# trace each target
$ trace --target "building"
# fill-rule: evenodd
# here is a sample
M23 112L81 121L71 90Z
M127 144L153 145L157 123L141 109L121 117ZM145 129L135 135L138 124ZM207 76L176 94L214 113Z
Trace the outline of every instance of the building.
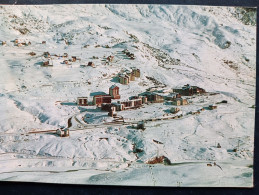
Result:
M115 85L112 85L109 89L109 94L112 98L113 99L120 99L119 91L119 87Z
M132 70L135 76L135 77L139 78L140 76L140 69L134 68Z
M120 74L119 77L119 81L121 84L128 85L130 80L129 76L125 74Z
M48 52L44 52L43 55L46 59L47 58L51 57L50 53Z
M137 99L131 100L132 102L133 100L133 107L140 107L142 104L142 98Z
M6 41L1 41L1 45L6 45Z
M93 104L99 106L103 103L111 103L111 101L112 97L109 95L95 95L93 98Z
M122 105L119 101L119 103L112 103L112 104L116 109L116 111L123 111L125 108L123 103Z
M95 67L95 64L92 62L88 62L88 66Z
M181 98L176 98L172 100L172 105L180 106L181 105L187 105L188 103L189 102L185 99Z
M112 117L117 116L116 109L116 107L112 106L108 113L109 114L107 115Z
M114 60L114 56L111 56L111 55L107 57L107 59L110 63L111 62Z
M142 100L143 105L144 104L147 103L147 97L145 96L141 96Z
M141 129L144 130L145 129L145 125L144 121L139 121L137 124L137 129Z
M67 52L66 54L65 52L63 55L63 58L67 58L68 56Z
M181 105L187 105L188 103L187 99L185 99L181 98Z
M64 64L69 64L69 61L68 60L64 60L63 63Z
M130 82L131 81L135 81L135 76L134 72L130 72L128 75L129 77Z
M88 98L86 97L78 97L77 100L77 105L82 106L87 106L88 104Z
M181 95L178 93L169 93L171 94L164 95L164 99L168 101L171 101L177 98L181 98Z
M72 56L72 62L76 62L77 58L76 56Z
M150 96L150 100L148 101L151 101L153 103L160 103L164 102L164 97L160 95L156 94L151 94L148 98L148 100Z
M175 114L181 110L177 107L172 107L170 110L171 113Z
M102 103L101 106L101 110L106 111L110 111L110 110L112 106L112 104L110 103Z
M44 61L46 62L42 62L42 66L50 66L50 65L49 61Z
M180 98L176 98L176 99L172 101L172 105L179 106L181 105L181 99Z
M42 41L42 44L46 44L46 41Z
M199 87L195 86L191 86L188 84L186 85L185 85L181 88L177 88L173 89L173 93L174 92L178 93L184 96L191 96L195 94L199 94L207 92L205 90Z
M215 105L209 105L208 109L211 110L217 109L217 106Z
M69 129L67 128L63 129L58 129L56 130L56 134L60 136L61 137L68 137L69 135Z

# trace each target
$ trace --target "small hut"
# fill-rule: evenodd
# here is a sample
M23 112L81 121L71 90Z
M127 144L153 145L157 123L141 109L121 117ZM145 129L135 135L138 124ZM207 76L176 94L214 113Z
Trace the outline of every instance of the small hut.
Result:
M172 107L170 110L171 113L175 114L181 110L177 107Z
M209 105L208 109L209 107L209 110L211 110L217 109L217 106L215 105Z
M46 41L42 41L42 44L46 44Z
M72 56L72 62L76 62L77 58L76 56Z
M69 129L67 128L63 129L58 129L56 130L56 134L60 136L61 137L68 137L69 135Z
M87 66L95 67L95 64L92 62L88 62L88 65Z
M46 61L41 64L44 66L49 66L50 65L49 61Z
M145 125L144 121L139 121L137 124L137 129L141 129L144 130L145 129Z
M110 63L111 62L114 60L114 56L111 56L111 55L107 57L107 59Z
M63 58L67 58L68 56L67 52L66 54L65 52L63 55Z

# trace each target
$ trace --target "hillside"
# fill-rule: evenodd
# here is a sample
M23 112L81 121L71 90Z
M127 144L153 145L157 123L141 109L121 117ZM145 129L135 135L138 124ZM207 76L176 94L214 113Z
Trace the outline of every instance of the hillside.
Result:
M1 180L69 183L127 185L198 186L252 186L253 163L255 87L256 75L256 40L255 9L244 11L240 8L155 5L94 5L0 6L0 26L1 30L0 41L6 41L6 45L0 45L1 64L0 91L0 105L2 112L0 116L0 158L1 162L0 175ZM92 126L113 121L106 112L98 111L95 106L79 106L75 104L78 97L87 97L91 102L95 93L100 92L108 93L109 87L115 84L120 88L121 100L126 100L131 96L135 96L155 87L161 90L169 90L188 84L198 86L215 95L194 96L189 99L190 105L180 106L182 117L176 120L147 122L145 131L135 129L131 125L105 126ZM146 104L143 108L118 112L128 123L167 116L172 106L164 103ZM141 76L127 85L121 85L116 77L120 71L134 67L140 70ZM39 131L52 130L67 126L71 119L70 138L61 138L52 133L30 133ZM218 102L226 100L228 104L217 104L217 110L206 110L197 115L187 115L187 113ZM159 156L165 156L171 161L172 167L161 164L148 165L147 161ZM80 59L70 65L64 64L62 56L65 52L70 57L75 56ZM51 67L43 67L42 63L48 59L44 57L43 52L49 52L52 57L50 61ZM126 49L135 54L135 60L128 58L122 51ZM14 44L15 39L27 43L19 47ZM106 58L111 55L115 57L112 62L107 62ZM218 163L222 169L215 165L211 167L206 164ZM93 62L95 67L87 66L88 62ZM216 147L219 142L222 148Z

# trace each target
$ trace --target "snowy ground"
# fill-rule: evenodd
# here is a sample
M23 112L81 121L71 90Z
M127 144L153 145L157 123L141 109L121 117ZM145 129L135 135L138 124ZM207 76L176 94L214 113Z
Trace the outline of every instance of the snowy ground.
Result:
M156 5L58 5L54 6L0 6L0 26L1 30L0 41L7 41L6 45L0 46L0 106L1 110L0 121L0 180L90 184L178 186L240 186L249 187L253 186L253 171L254 117L255 94L256 26L244 24L234 16L235 8ZM161 103L145 105L141 109L123 111L118 113L129 124L124 126L98 125L112 120L106 113L96 110L95 106L85 107L78 107L74 104L77 97L86 96L91 100L95 92L108 92L108 88L115 83L119 87L122 101L155 86L148 77L152 77L169 89L189 83L203 88L207 91L220 93L216 95L196 96L190 99L190 105L180 107L183 118L148 122L144 131L133 128L131 124L137 121L172 116L169 112L171 105ZM124 68L134 67L141 69L141 77L127 85L121 85L114 77ZM69 65L61 64L63 59L54 56L51 62L54 67L43 67L39 64L46 59L41 55L48 50L51 54L77 56L80 60ZM69 138L61 138L52 133L28 133L33 131L54 130L61 126L66 126L70 117L72 124ZM197 115L187 115L187 113L227 99L228 104L217 104L217 110L206 110ZM163 155L170 159L172 165L156 164L152 165L146 164L149 159ZM12 42L15 38L32 42L29 46L18 47ZM135 54L136 60L130 60L121 52L124 48ZM114 63L105 64L104 57L115 55ZM89 61L93 61L97 67L85 67ZM27 34L20 34L19 29L29 29ZM64 40L68 40L71 45L66 45ZM33 51L35 56L27 55ZM230 48L225 46L231 41ZM216 147L219 142L222 148ZM213 166L214 161L219 166Z

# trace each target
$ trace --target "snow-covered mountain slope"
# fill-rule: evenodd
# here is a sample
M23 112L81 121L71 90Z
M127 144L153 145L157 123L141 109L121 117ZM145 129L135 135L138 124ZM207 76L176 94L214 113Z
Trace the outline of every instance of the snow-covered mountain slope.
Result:
M252 186L254 114L255 97L256 43L255 9L244 12L242 8L157 5L96 5L0 6L0 41L6 41L6 45L0 45L0 106L2 113L0 117L0 144L1 158L0 179L70 183L126 184L134 185L233 186ZM217 110L205 111L199 115L189 116L182 119L148 123L145 131L137 130L128 126L89 128L83 130L81 126L86 125L82 118L90 117L93 124L111 120L105 112L99 112L93 107L78 107L74 105L77 97L87 96L91 102L94 92L108 92L108 88L115 83L120 88L121 100L139 94L158 84L168 89L189 84L201 87L210 92L218 92L218 96L194 97L190 105L180 107L183 114L226 99L228 104L219 104ZM118 113L129 121L140 120L164 116L172 106L164 104L146 105L144 109L127 111ZM141 70L141 77L127 85L121 85L114 77L123 69L135 66ZM81 131L71 131L70 138L61 138L51 134L26 134L33 131L54 130L61 126L66 126L70 117L72 121L72 127ZM55 56L51 61L54 67L41 67L41 62L47 60L43 56L43 52L59 55L66 53L70 56L76 56L81 59L70 66L59 63L64 60ZM164 155L173 163L179 163L177 167L160 165L152 168L144 163L158 155ZM61 171L53 176L43 173L38 176L31 174L24 176L15 171L27 171L32 168L36 171ZM125 48L134 53L136 60L130 60L122 52ZM18 47L13 44L15 39L32 43L27 46ZM218 162L223 168L223 173L219 168L206 166L207 162ZM172 178L171 183L162 179L161 174L169 168L168 179ZM217 176L210 181L206 180L206 169ZM114 61L108 64L103 60L110 55L114 55ZM97 67L84 66L90 61L94 62ZM192 182L196 173L201 173L200 180L195 177L196 182ZM136 155L136 147L143 151ZM72 179L63 180L64 174ZM152 140L160 140L161 146ZM222 148L214 147L220 142ZM232 152L238 145L239 151ZM151 174L151 180L144 180ZM34 57L28 54L35 51ZM68 170L78 171L78 175L73 172Z

